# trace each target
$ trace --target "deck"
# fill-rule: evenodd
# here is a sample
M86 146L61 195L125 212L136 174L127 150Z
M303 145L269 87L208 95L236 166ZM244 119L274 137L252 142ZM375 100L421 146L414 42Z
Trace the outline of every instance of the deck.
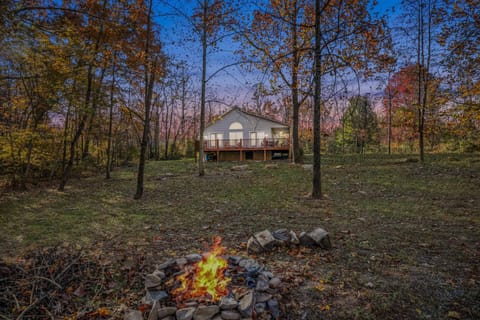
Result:
M214 153L216 154L215 158L219 160L221 152L239 152L239 160L242 161L247 159L247 153L250 152L256 152L254 153L262 152L263 156L259 155L264 161L271 160L272 153L276 151L281 152L288 152L290 149L290 140L287 138L265 138L263 139L250 139L228 140L208 140L204 141L204 153Z
M290 146L289 139L285 138L267 138L263 139L251 139L229 140L210 140L204 141L204 152L221 151L246 151L269 150L289 150Z

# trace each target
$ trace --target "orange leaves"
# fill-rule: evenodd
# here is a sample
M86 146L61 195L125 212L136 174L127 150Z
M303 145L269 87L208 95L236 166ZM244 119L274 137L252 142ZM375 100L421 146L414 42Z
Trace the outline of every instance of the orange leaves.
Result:
M109 309L102 307L93 312L89 313L88 316L91 317L107 317L111 315L111 313Z

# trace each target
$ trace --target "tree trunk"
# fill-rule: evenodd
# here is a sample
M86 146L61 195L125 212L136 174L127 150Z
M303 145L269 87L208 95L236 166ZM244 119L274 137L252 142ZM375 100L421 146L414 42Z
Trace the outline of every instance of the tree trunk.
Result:
M26 164L21 176L20 181L20 189L22 190L26 190L26 182L30 174L31 166L31 161L33 146L33 136L36 132L38 122L35 116L33 118L34 123L32 129L31 136L29 139L27 146L26 160Z
M110 91L110 95L109 116L108 131L107 152L106 150L107 155L106 168L105 166L106 179L110 179L110 175L112 158L111 154L112 140L113 113L114 97L115 80L116 56L116 52L114 52L113 62L112 69L112 81Z
M144 102L145 110L144 125L141 143L140 157L139 162L137 180L137 188L133 199L139 199L142 197L144 188L144 174L146 158L146 152L148 144L150 117L150 110L154 84L156 73L156 58L152 65L151 63L149 55L151 23L152 4L154 0L150 0L148 14L146 38L145 59L145 97Z
M92 101L92 111L90 116L85 134L85 143L83 147L82 155L81 159L84 160L88 157L91 138L91 133L94 121L96 114L98 99L100 91L102 85L105 72L105 67L103 67L101 71L101 73L98 85L95 90L94 93Z
M321 182L321 44L320 13L321 15L320 6L320 0L315 0L315 36L314 59L314 113L314 120L313 129L314 133L313 156L313 177L312 198L318 199L322 199Z
M199 144L199 160L198 158L199 176L205 176L204 165L204 148L203 144L204 142L205 116L206 84L206 69L207 47L207 1L205 0L203 1L202 38L202 72L201 95L201 100L200 121Z
M90 103L92 87L93 73L93 66L91 63L88 68L87 77L87 87L84 105L84 112L83 116L78 120L80 121L70 144L70 153L68 161L63 172L60 184L58 188L59 191L64 191L65 186L69 178L74 161L77 144L80 138L85 127L86 122L88 117L88 110Z
M393 98L390 90L392 90L389 87L388 98L389 99L388 106L388 155L391 155L391 151L392 133L392 100Z
M153 139L154 149L154 158L156 161L160 160L160 107L158 103L158 96L156 100L156 108L154 124L154 135Z
M299 134L299 113L300 105L298 91L299 93L298 82L299 58L298 45L296 16L297 18L297 4L295 0L294 7L294 12L291 14L294 20L291 25L292 31L292 40L293 52L292 63L291 67L292 77L291 89L293 110L292 121L292 133L293 155L293 163L303 163L300 147Z

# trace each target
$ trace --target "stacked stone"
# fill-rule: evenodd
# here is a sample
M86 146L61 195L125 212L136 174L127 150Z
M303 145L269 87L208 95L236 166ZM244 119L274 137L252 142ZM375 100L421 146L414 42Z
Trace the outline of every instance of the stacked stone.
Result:
M202 257L196 253L177 259L171 259L159 265L153 273L146 275L145 280L146 294L141 302L152 305L148 320L224 320L271 319L280 319L280 311L277 296L278 289L282 283L280 279L276 277L263 266L255 260L238 256L227 256L228 266L225 275L231 279L229 296L224 297L216 304L207 305L197 301L187 301L179 308L168 293L173 289L174 278L181 273L185 266L200 261ZM125 319L132 320L137 318L127 318L127 313Z
M261 231L250 237L247 243L247 251L250 253L260 253L268 251L278 246L301 245L312 247L319 247L323 249L331 249L331 245L328 232L321 228L316 228L309 233L303 232L298 236L293 230L284 229L280 229L273 232L266 230Z

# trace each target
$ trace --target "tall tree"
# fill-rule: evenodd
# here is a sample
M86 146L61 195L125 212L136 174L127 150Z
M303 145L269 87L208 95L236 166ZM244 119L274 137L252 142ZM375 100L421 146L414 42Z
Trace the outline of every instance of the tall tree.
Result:
M341 120L342 121L344 133L337 138L343 141L340 143L349 145L354 152L360 153L364 153L365 147L369 144L378 143L378 124L376 114L373 110L370 100L366 97L362 96L351 97L349 101L349 105Z
M153 0L149 0L145 23L146 27L144 48L143 53L144 89L144 105L143 132L141 140L138 170L137 177L137 188L133 199L139 199L142 197L144 188L144 174L147 150L150 128L150 115L153 93L153 89L158 72L157 68L159 67L159 52L160 44L154 42L156 40L152 26L152 12Z
M207 82L216 74L227 66L221 68L213 73L207 79L207 60L208 50L214 46L223 36L219 34L222 29L229 24L231 17L233 7L228 8L226 2L219 0L197 0L197 5L195 13L193 17L195 31L199 34L202 48L201 85L200 110L199 148L199 157L198 162L199 176L205 176L204 163L204 140L205 120L206 94Z
M441 62L448 74L446 81L449 86L451 108L449 109L450 125L454 139L460 143L464 151L480 151L480 67L480 22L480 2L476 0L444 0L445 5L441 13L442 29L438 39L446 52Z
M418 143L419 159L423 163L425 152L425 119L427 110L430 104L428 93L432 84L432 69L433 48L436 32L436 26L434 23L439 12L439 0L403 0L404 11L412 12L416 15L408 15L405 27L409 31L415 30L415 33L409 32L416 47L409 49L416 53L414 59L416 66L416 100L415 104L417 111L417 123Z
M313 126L314 134L314 141L313 152L314 156L313 163L312 192L312 198L318 199L322 198L321 179L321 121L320 123L321 115L321 90L322 84L321 80L322 72L322 47L321 43L322 39L321 18L322 9L320 4L320 0L315 0L315 36L314 59L314 122Z
M68 160L64 168L58 190L63 191L66 185L73 167L77 145L83 133L90 115L95 112L95 104L92 105L92 96L94 93L95 73L99 55L101 51L104 41L105 22L107 18L107 1L104 0L100 7L96 4L86 4L86 8L95 11L100 11L100 20L98 25L90 20L93 25L83 25L83 21L77 17L65 16L66 23L76 25L80 31L84 33L85 40L94 45L89 48L88 56L85 63L87 68L86 77L86 87L82 112L79 116L79 121L70 144ZM79 61L80 68L84 61Z
M303 163L299 135L299 120L300 108L309 96L307 91L310 87L311 77L310 67L312 54L310 50L311 44L310 38L311 14L307 11L312 8L308 1L300 0L269 0L263 9L254 10L252 24L241 33L245 44L243 52L245 60L263 72L269 72L272 76L272 89L275 94L284 87L288 90L292 106L291 118L292 134L292 161L299 163ZM259 56L258 60L252 60L251 56ZM302 87L308 89L302 91Z
M369 1L363 0L320 0L316 0L314 13L315 19L314 27L315 31L315 47L313 51L315 55L315 79L314 112L314 164L312 197L321 198L320 140L321 125L320 121L323 103L328 97L325 89L328 85L331 97L337 93L337 86L342 74L347 75L352 73L357 74L361 73L365 77L371 76L372 67L378 62L378 57L383 55L381 48L385 45L384 39L387 35L384 30L385 20L373 17L368 10Z

